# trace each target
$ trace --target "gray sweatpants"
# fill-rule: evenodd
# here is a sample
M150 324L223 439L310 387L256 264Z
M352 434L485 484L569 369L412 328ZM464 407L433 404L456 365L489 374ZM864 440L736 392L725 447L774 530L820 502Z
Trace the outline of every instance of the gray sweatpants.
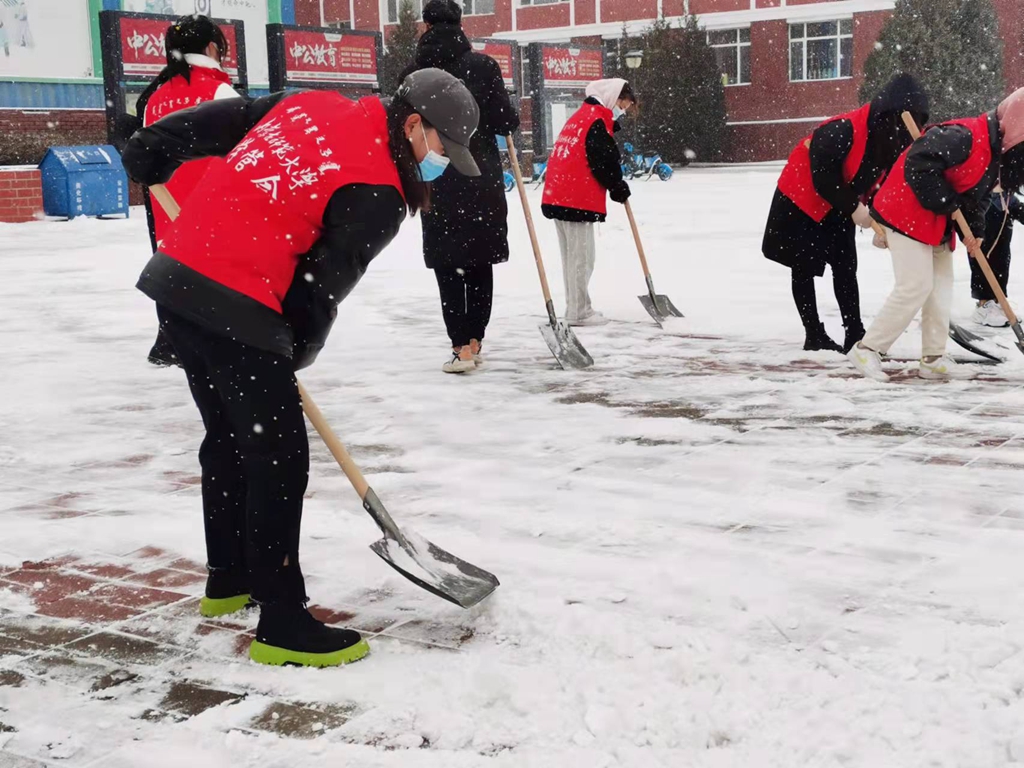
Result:
M554 220L561 254L566 298L566 308L565 319L571 322L583 320L593 312L588 291L588 285L594 270L596 259L595 224L591 222L570 222Z

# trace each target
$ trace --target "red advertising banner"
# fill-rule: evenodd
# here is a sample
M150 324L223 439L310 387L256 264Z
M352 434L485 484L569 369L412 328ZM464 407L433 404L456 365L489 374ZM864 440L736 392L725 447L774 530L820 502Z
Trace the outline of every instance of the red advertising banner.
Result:
M551 47L545 46L542 50L542 64L544 85L548 87L582 88L591 82L603 78L603 52L599 49L560 47Z
M164 39L166 31L173 19L134 18L130 16L124 16L119 19L124 78L149 78L159 73L167 63ZM235 27L226 24L221 26L229 46L229 54L222 60L222 68L236 81L239 74L237 55L238 48Z
M475 51L486 55L494 59L500 65L503 81L507 88L511 89L515 88L514 67L514 44L510 43L486 41L473 41L472 45Z
M361 83L376 85L378 81L377 66L377 40L376 36L323 32L284 27L285 70L287 82L332 83Z

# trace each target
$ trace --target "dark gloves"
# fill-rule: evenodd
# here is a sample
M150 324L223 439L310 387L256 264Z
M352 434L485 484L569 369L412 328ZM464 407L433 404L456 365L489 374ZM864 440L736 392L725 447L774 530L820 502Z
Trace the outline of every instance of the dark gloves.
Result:
M623 180L612 186L609 190L609 194L612 200L617 203L623 204L628 200L631 195L631 192L628 183Z

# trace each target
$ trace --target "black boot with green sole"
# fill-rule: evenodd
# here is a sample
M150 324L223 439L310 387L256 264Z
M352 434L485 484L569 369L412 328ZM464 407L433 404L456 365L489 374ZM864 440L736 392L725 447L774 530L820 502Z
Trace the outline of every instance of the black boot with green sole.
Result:
M257 663L279 666L288 665L311 667L324 667L337 666L360 660L370 652L369 646L359 633L352 630L329 627L313 617L301 603L297 604L270 604L261 606L261 614L255 638L250 647L250 658Z
M251 605L247 578L244 570L211 568L208 576L205 593L200 603L200 614L206 618L215 618L237 612Z

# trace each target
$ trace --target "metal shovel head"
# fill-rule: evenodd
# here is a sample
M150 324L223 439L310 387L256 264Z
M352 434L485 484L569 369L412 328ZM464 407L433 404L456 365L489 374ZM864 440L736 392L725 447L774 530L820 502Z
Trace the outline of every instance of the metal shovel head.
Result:
M648 312L660 325L662 320L672 317L684 317L684 315L680 312L666 295L656 295L652 298L651 294L646 294L638 297L643 306Z
M406 530L407 546L403 547L397 540L385 537L371 544L370 548L380 557L405 577L420 587L463 608L469 608L480 602L493 593L500 583L494 575L460 559L426 540L414 535L410 538Z
M949 337L956 343L963 348L981 357L994 362L1002 363L1006 360L992 351L995 345L989 340L957 324L950 322L949 329Z
M593 359L580 342L568 325L564 321L558 320L553 323L548 322L539 326L540 331L552 353L563 369L584 369L593 365Z

